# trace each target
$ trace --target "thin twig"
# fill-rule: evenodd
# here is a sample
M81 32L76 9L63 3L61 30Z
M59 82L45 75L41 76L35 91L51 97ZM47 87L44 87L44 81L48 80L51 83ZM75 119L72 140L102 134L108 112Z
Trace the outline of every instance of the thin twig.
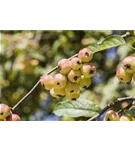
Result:
M109 109L114 106L120 103L129 101L133 102L135 100L135 96L129 96L131 97L127 97L119 98L115 101L110 104L109 104L98 114L97 114L91 118L86 121L93 121L97 119L98 118Z
M30 95L39 84L40 82L40 78L38 81L28 93L20 100L19 101L16 105L11 108L12 111L14 111L24 100L26 98ZM53 72L58 69L58 66L54 67L53 69L46 73L47 75L52 73ZM74 55L68 59L70 60L75 57L79 55L77 54Z
M13 111L24 101L24 99L28 97L34 90L39 84L40 82L40 78L39 80L27 94L20 100L19 101L16 105L11 108ZM58 67L57 65L56 67L55 67L50 71L47 73L45 74L50 74L59 68ZM128 32L125 33L125 34L120 37L124 37L123 38L129 35L131 34ZM78 53L69 58L69 60L70 60L75 57L78 56Z

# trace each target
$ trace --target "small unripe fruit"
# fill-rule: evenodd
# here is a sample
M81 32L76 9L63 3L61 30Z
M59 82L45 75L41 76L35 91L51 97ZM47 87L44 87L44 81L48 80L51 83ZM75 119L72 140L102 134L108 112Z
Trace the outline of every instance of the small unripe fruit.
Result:
M55 75L54 78L54 88L64 88L65 87L67 83L67 79L66 76L60 73L59 73Z
M65 89L64 88L58 89L59 88L54 88L54 92L59 96L65 96Z
M135 82L135 72L133 75L133 79Z
M81 60L77 57L73 58L70 60L70 65L73 71L74 70L79 70L77 69L81 68L82 64Z
M12 114L6 118L6 121L21 121L21 118L16 114Z
M84 76L85 78L89 78L94 76L96 72L96 68L94 64L90 63L86 64L84 64L81 68L81 72Z
M124 69L125 70L129 73L131 73L135 72L135 56L127 56L129 57L125 57L122 62L122 66Z
M123 67L121 67L117 69L116 74L117 77L120 82L126 83L130 83L132 78L132 74L129 73L124 70Z
M132 121L132 118L129 116L124 115L120 117L120 121Z
M50 94L53 98L58 99L59 97L55 91L54 92L54 88L53 87L50 91Z
M77 100L80 96L80 92L78 91L79 92L71 93L66 93L67 98L70 100Z
M80 70L71 70L68 75L68 79L72 82L74 83L78 83L79 82L81 78L81 74Z
M40 80L41 84L46 90L50 90L53 86L54 85L54 81L53 76L49 75L45 75L43 76L42 76Z
M83 63L91 61L93 57L93 55L92 51L88 48L84 48L80 50L78 56L82 62L85 62Z
M65 75L65 74L69 73L70 69L71 71L70 61L67 59L63 59L59 61L58 64L59 71L60 73Z
M3 120L10 115L11 112L10 107L4 104L0 104L0 119Z
M104 121L119 121L119 117L118 113L113 110L108 110L110 111L107 111L106 115L105 113Z
M91 84L91 78L86 78L83 76L81 76L81 79L78 84L79 84L80 87L84 88L88 88Z
M66 94L77 93L79 90L79 85L77 83L73 83L69 81L68 82L65 88Z

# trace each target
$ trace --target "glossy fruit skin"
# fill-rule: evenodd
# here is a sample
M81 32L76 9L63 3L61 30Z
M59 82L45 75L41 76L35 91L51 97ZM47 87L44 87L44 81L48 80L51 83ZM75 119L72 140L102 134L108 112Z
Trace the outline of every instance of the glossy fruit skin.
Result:
M79 90L79 85L77 83L73 83L69 81L68 82L65 88L66 94L77 93Z
M91 84L91 78L86 78L83 76L81 76L81 79L78 84L79 84L80 87L84 88L88 88Z
M120 121L132 121L132 118L129 116L124 115L120 117Z
M84 48L80 50L78 56L83 63L86 63L91 61L93 57L93 53L92 52L89 48Z
M93 63L89 63L87 64L83 64L81 68L81 72L84 76L86 78L90 78L94 76L96 72L96 67Z
M65 88L57 89L59 88L54 88L54 93L55 91L56 95L61 96L65 96Z
M0 119L3 120L10 115L11 112L10 107L4 104L0 104Z
M6 120L7 121L21 121L21 118L16 114L9 114L11 115L7 117Z
M77 100L80 96L80 92L78 91L79 92L70 93L66 93L66 97L70 100Z
M54 78L54 88L64 88L65 87L67 83L67 79L66 76L60 73L59 73L55 75Z
M125 57L122 62L122 65L123 69L129 73L134 73L135 71L135 56L127 56L129 57Z
M80 70L71 70L68 75L69 82L70 81L74 83L78 83L79 82L81 78L81 74Z
M73 58L70 60L70 65L72 69L73 70L77 70L81 68L82 64L81 60L77 57Z
M117 69L116 74L117 77L120 82L126 83L130 83L132 79L132 74L129 73L124 70L123 67L121 67Z
M55 91L54 92L54 88L53 87L50 91L50 94L53 98L58 99L59 97Z
M60 73L65 75L68 74L71 69L70 62L68 59L63 59L59 61L58 64L59 71Z
M45 75L43 76L42 76L40 80L41 84L46 90L50 90L53 86L54 85L54 81L53 76L49 75Z
M105 113L104 121L119 121L119 117L118 113L113 110L108 110L110 111L107 111L106 115Z

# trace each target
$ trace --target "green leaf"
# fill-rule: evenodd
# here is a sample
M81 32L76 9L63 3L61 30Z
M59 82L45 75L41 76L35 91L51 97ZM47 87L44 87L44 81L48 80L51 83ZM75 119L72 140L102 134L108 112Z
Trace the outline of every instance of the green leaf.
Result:
M100 45L100 50L108 49L114 47L116 47L122 45L126 43L124 39L125 38L120 37L122 36L116 35L111 36L107 37L105 40L104 39Z
M127 112L131 117L135 118L135 106L132 106Z
M94 43L91 44L87 47L90 48L93 53L95 53L99 51L100 51L99 46L99 45L100 44Z
M88 100L78 100L76 101L66 101L58 103L54 108L54 113L59 116L77 117L81 117L82 116L87 117L91 117L99 113L101 110L99 106Z
M93 52L94 53L104 50L115 47L123 45L126 43L123 37L122 37L118 35L114 35L110 36L106 38L100 43L99 44L93 43L88 46Z

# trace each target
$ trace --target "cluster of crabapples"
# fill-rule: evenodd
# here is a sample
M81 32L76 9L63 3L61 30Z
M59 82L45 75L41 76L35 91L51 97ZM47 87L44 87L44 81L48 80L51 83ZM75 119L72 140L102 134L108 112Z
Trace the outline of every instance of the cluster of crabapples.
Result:
M119 115L116 111L112 110L108 110L105 115L104 120L105 121L135 121L135 119L131 117L128 115L123 115L119 116Z
M93 56L93 55L92 51L88 48L84 48L79 51L78 56L71 59L63 59L58 62L58 68L59 72L53 76L49 74L42 76L40 80L42 85L46 90L50 90L50 92L51 96L57 99L58 98L61 96L65 96L70 100L75 100L79 98L80 94L80 89L83 88L88 88L91 84L91 78L95 75L96 71L96 68L94 64L90 62L92 60Z
M120 82L127 83L127 84L131 82L132 79L132 77L135 82L135 56L129 56L125 57L122 61L122 65L117 69L116 74L117 77Z
M21 121L20 117L16 114L13 114L10 107L8 105L4 104L0 104L0 121Z

